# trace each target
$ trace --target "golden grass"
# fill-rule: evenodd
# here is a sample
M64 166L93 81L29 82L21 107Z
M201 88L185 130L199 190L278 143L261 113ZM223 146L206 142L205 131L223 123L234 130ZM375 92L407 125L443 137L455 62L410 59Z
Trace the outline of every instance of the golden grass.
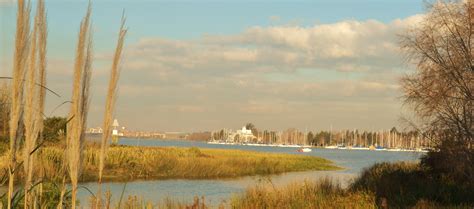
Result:
M231 202L231 207L235 209L246 209L273 208L277 209L284 208L323 208L327 209L334 208L342 208L365 209L377 208L375 196L369 193L359 192L350 192L343 189L338 185L328 179L324 179L316 182L308 181L290 184L284 187L276 188L270 186L260 185L250 188L243 194L235 196Z
M101 185L103 173L104 164L106 156L105 154L109 144L109 139L111 135L112 121L114 117L115 104L117 96L117 88L120 72L120 63L125 37L127 31L124 27L125 23L125 19L123 16L121 26L119 32L119 36L115 52L111 70L108 91L107 95L103 121L103 126L102 126L104 130L102 136L100 153L99 166L98 186L97 199L97 207L101 204L100 202L102 198L101 191L102 187Z
M29 153L34 149L39 132L36 121L41 119L42 121L41 115L39 119L38 116L37 111L39 111L37 107L39 101L38 101L36 85L37 53L37 33L38 29L36 20L33 29L33 33L31 34L30 41L29 62L26 71L26 83L24 109L24 127L25 137L23 151L23 167L26 173L24 181L25 183L24 187L25 195L25 208L28 208L29 196L28 190L31 185L32 177L32 171L33 162L32 155Z
M316 157L286 154L279 154L232 150L185 148L135 147L113 146L108 149L105 165L103 179L107 181L124 181L142 179L157 179L176 178L197 179L230 178L243 176L258 175L279 174L285 172L316 170L333 170L340 169L327 160ZM59 171L60 167L64 160L62 148L58 147L44 147L39 154L38 159L42 165L36 169L43 169L50 179L59 176ZM83 175L80 180L85 181L95 181L97 178L97 170L99 163L100 148L96 147L87 147L84 153L84 157L82 162L84 170ZM0 164L0 168L5 165Z
M8 169L9 177L7 201L7 207L12 208L12 201L14 190L15 171L17 167L17 153L19 140L23 134L22 124L23 122L23 89L24 85L26 64L28 59L28 54L30 26L30 2L25 3L25 0L18 0L17 3L18 8L17 15L17 24L15 38L15 49L13 61L11 106L10 117L10 152L8 161L9 163Z
M89 4L86 15L82 21L80 27L78 42L76 52L76 56L74 68L72 103L69 115L69 122L67 125L66 154L69 176L71 181L72 193L72 207L75 208L78 179L81 173L82 168L83 148L84 144L85 126L87 121L87 117L89 101L89 87L91 71L92 57L92 43L90 19L91 11L91 5Z

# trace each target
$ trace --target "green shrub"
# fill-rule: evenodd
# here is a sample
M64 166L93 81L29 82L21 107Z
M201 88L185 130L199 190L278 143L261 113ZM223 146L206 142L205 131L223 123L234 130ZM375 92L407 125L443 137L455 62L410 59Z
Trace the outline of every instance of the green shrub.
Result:
M450 181L446 181L435 176L431 170L417 163L396 162L398 163L379 163L365 169L359 177L355 179L350 188L353 191L373 192L377 199L379 206L387 205L391 208L406 208L416 206L421 201L425 201L441 206L461 206L465 205L474 206L474 190L462 184L454 184Z

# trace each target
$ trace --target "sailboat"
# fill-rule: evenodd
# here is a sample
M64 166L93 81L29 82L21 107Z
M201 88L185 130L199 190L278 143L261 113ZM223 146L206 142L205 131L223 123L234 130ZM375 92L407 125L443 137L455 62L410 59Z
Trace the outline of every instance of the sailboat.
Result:
M330 130L329 145L324 147L326 149L337 149L338 147L330 144L332 144L332 125L329 127L331 127Z

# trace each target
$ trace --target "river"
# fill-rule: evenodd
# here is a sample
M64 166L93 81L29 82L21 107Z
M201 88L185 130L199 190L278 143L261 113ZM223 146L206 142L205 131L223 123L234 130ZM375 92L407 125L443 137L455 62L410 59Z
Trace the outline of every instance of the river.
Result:
M345 150L313 148L312 152L306 153L297 153L295 148L234 145L208 144L204 142L199 142L176 140L166 140L130 139L121 138L118 144L136 146L188 147L247 150L251 151L281 153L316 156L328 159L332 161L337 165L346 169L339 171L322 171L294 172L266 177L260 177L256 176L231 179L193 180L179 179L161 180L122 182L112 182L103 184L105 189L109 189L112 193L112 202L117 202L122 191L124 191L124 200L130 195L135 195L148 201L155 203L160 201L167 197L177 200L191 202L195 196L205 196L207 203L211 205L215 206L237 194L244 191L248 187L263 182L270 182L275 185L279 186L294 182L300 182L305 180L315 180L322 178L329 177L343 186L347 186L353 178L357 176L363 168L370 166L377 162L412 161L417 161L422 154L411 152L398 152L355 150ZM83 206L88 204L90 193L84 189L80 189L78 193L79 198ZM87 187L92 191L97 191L97 187L96 183L85 183L80 185Z

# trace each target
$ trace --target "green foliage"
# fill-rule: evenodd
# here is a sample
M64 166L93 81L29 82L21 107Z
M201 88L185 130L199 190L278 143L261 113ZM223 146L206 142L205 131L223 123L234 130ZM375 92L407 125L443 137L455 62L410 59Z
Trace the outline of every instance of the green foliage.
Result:
M451 184L444 180L434 177L431 171L417 163L411 163L400 162L396 163L380 163L366 169L362 172L361 176L357 178L351 186L351 190L357 192L370 192L376 195L378 206L388 205L391 208L406 208L424 205L419 201L427 201L431 204L439 206L458 206L462 207L467 206L474 207L474 199L472 195L474 192L474 188L467 188L462 184Z
M1 155L7 151L9 147L8 141L8 137L4 137L0 136L0 155Z
M245 127L247 128L245 129L251 130L252 134L255 136L259 135L258 134L258 130L255 126L255 125L251 123L247 123Z
M36 208L56 208L59 203L60 196L61 194L61 190L60 186L54 183L50 182L45 182L43 183L39 183L34 185L32 189L34 195L36 195ZM14 208L24 208L24 190L18 190L13 197L13 201ZM63 208L71 208L70 204L71 200L70 191L65 191L65 195L63 198ZM0 198L0 209L2 204L7 206L6 194Z
M62 137L66 135L66 132L67 118L63 117L49 117L45 119L44 123L44 127L43 136L45 141L54 142L60 141Z

